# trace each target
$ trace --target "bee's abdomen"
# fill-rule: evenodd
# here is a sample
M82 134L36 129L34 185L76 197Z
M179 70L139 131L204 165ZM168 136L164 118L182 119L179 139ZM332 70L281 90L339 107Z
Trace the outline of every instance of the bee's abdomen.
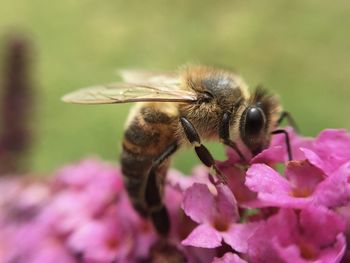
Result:
M121 164L124 177L124 182L130 198L135 208L143 215L147 215L150 208L146 203L146 199L145 192L148 178L153 162L169 145L175 141L175 135L172 124L176 119L154 107L142 107L135 113L128 126L125 132L121 157ZM154 187L159 190L154 195L162 195L163 185L160 184ZM157 177L161 178L165 177L166 169L161 169ZM157 205L162 205L161 202ZM159 181L164 181L160 179Z
M134 153L123 146L121 157L121 162L122 172L124 176L124 183L132 203L137 211L144 216L148 214L147 207L141 193L145 191L147 177L152 165L152 161L153 159L148 156L143 156L139 154Z

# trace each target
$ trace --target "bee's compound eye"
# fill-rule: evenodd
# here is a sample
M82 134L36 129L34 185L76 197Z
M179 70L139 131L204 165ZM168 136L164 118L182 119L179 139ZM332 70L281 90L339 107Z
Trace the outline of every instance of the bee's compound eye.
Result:
M248 109L246 113L245 124L245 133L250 135L254 135L260 133L263 128L264 128L265 124L265 116L262 110L258 107L252 107Z

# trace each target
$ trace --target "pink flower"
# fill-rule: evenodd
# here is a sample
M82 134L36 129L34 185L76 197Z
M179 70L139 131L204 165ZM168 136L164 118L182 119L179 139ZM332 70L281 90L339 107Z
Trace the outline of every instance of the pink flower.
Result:
M203 165L197 165L192 171L190 176L185 175L178 171L172 169L168 172L166 180L167 184L183 193L190 187L195 183L201 183L211 185L211 184L208 177L208 168Z
M131 251L133 244L132 232L130 230L131 225L121 220L118 215L118 207L111 207L110 211L102 218L98 219L93 219L77 228L70 236L67 242L69 247L77 254L81 254L81 256L84 260L96 262L110 262L114 261L121 262L126 261Z
M67 166L58 171L55 182L57 186L61 186L63 190L68 190L69 192L82 196L79 198L85 199L89 202L89 206L92 213L97 213L106 206L115 201L123 190L123 182L121 172L120 170L108 163L104 163L96 159L91 158L82 161L79 163Z
M277 135L273 135L270 146L252 159L250 164L257 163L283 163L288 160L287 147L285 140L285 137L282 133ZM302 148L313 149L313 145L314 139L306 137L303 137L297 134L290 126L285 129L287 131L289 136L292 154L293 154L293 160L304 160L305 158L304 154L301 149Z
M107 207L116 202L121 195L125 194L120 170L110 164L102 162L96 159L86 159L76 164L68 165L64 167L57 172L56 177L52 186L55 194L43 211L39 216L39 220L44 224L48 225L59 234L66 234L71 232L81 225L87 222L92 218L97 217L102 214Z
M98 183L102 186L111 188L114 190L119 190L123 188L123 184L120 170L111 164L106 162L102 162L96 158L90 158L82 160L78 163L68 165L60 169L56 174L56 182L71 188L74 189L80 190L91 187L91 184Z
M134 262L148 258L150 248L157 239L156 234L150 222L141 218L133 209L124 190L120 170L110 165L93 159L89 159L79 163L65 167L58 172L58 176L52 184L35 182L25 183L19 180L4 180L0 185L3 190L0 196L0 226L1 230L0 241L0 260L26 262L56 262L54 258L61 262L76 262L82 257L88 262L110 262L115 259L119 262ZM177 203L173 202L173 210L180 208L181 198Z
M44 182L34 181L21 181L17 178L13 177L14 178L2 178L0 184L1 195L0 200L0 261L10 262L19 258L26 258L28 263L30 262L29 258L31 257L41 242L47 237L50 230L45 226L36 221L37 216L40 214L51 196L50 189Z
M315 140L311 149L306 147L301 148L306 158L314 165L319 168L327 174L331 173L350 160L350 134L343 130L328 129L321 132Z
M47 227L42 225L31 218L26 221L22 221L17 220L14 222L10 222L10 221L3 225L0 225L1 229L0 242L0 258L1 262L12 262L18 259L27 259L35 256L41 245L50 235L50 231Z
M350 162L346 163L332 173L328 176L324 175L322 171L316 167L312 165L307 161L296 161L288 163L285 173L285 177L283 177L276 171L270 167L264 164L255 164L247 171L246 184L250 190L257 193L257 200L253 201L248 204L254 207L263 207L272 206L294 208L302 208L311 204L332 207L342 206L350 201L350 185L348 181L350 174Z
M18 262L39 263L54 263L58 262L67 263L73 263L78 261L78 256L71 253L67 250L65 244L60 240L55 238L42 239L37 248L31 250L32 254L28 257L24 257Z
M70 233L74 230L81 225L86 223L92 217L93 213L91 209L89 199L86 199L83 195L73 192L66 190L64 190L57 193L51 201L43 210L38 216L37 220L41 222L41 224L46 225L54 232L58 235L65 235Z
M250 223L242 224L236 223L239 219L235 198L230 190L227 186L221 185L216 186L216 195L210 192L207 185L195 183L194 185L187 190L184 197L183 208L186 214L193 220L199 224L181 244L185 245L206 248L215 248L221 246L223 240L234 249L239 252L245 252L247 249L246 243L250 236L255 231L256 223Z
M340 262L346 247L344 235L342 232L344 229L344 223L335 213L325 208L315 207L308 207L299 212L288 209L281 209L278 214L271 217L265 222L261 222L260 226L248 241L248 250L249 262L284 262L288 263L325 262Z
M349 239L350 241L350 203L345 206L341 207L340 207L334 210L338 213L336 214L340 215L342 217L345 223L345 229L344 233L348 241Z

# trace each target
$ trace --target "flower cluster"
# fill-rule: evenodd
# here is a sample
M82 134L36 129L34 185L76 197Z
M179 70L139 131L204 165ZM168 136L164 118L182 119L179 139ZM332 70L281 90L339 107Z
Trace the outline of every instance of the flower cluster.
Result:
M214 184L208 178L206 168L199 166L193 172L191 177L172 170L168 174L164 200L170 215L172 226L170 234L166 240L158 236L148 220L140 217L133 209L125 191L120 170L112 165L95 159L89 159L67 166L56 172L51 181L28 180L3 177L0 182L0 262L87 262L91 263L114 262L191 262L195 263L276 262L347 262L350 253L347 249L347 241L350 237L350 134L342 130L324 130L315 139L299 137L292 129L288 129L293 153L293 161L287 161L286 147L283 135L275 136L269 148L243 164L232 149L227 150L228 160L218 163L219 168L228 179L228 185Z

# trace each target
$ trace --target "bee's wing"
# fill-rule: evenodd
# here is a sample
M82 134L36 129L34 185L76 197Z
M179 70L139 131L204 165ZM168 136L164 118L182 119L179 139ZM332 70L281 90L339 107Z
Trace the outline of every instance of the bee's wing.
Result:
M117 71L119 75L120 75L124 82L129 83L151 83L155 84L176 85L180 85L180 81L181 81L179 76L176 72L154 71L137 70L127 69L123 69Z
M114 84L104 85L86 88L75 91L66 95L62 98L64 102L83 104L111 104L116 103L139 102L155 101L162 102L185 102L189 103L197 100L197 95L193 92L165 85L159 86L152 84L150 84L112 83Z

